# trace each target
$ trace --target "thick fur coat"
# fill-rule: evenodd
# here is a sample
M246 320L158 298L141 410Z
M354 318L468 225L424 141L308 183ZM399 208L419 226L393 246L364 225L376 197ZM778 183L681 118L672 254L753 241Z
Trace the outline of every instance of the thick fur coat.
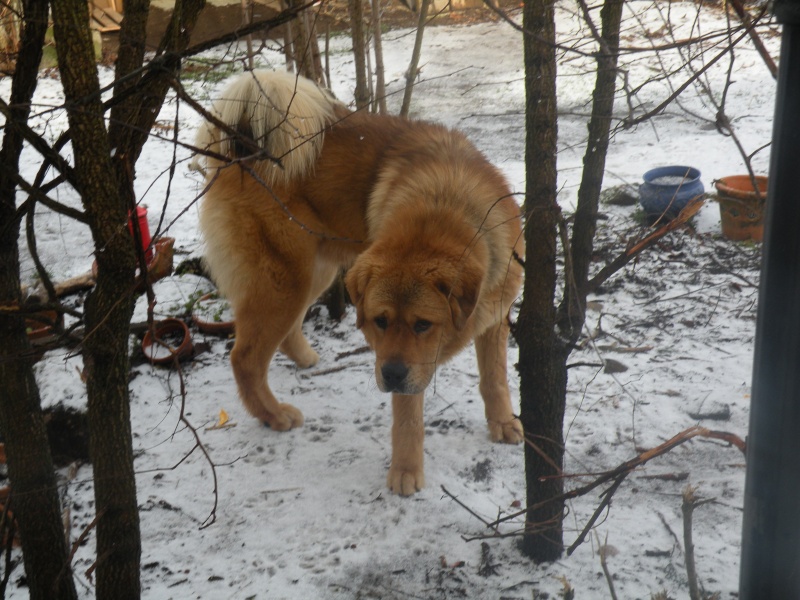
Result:
M423 486L423 395L438 366L474 340L490 437L495 441L518 443L524 434L510 402L506 372L509 308L518 295L522 274L518 258L523 255L520 212L503 177L461 133L429 123L351 111L311 82L288 73L254 71L235 78L211 110L214 116L199 129L197 144L203 157L208 186L200 217L210 271L235 311L237 337L230 359L243 403L251 414L278 431L302 425L301 411L275 398L268 384L268 366L278 349L303 368L314 365L319 359L300 329L307 308L330 285L342 267L349 268L345 283L357 311L357 324L375 353L375 376L379 390L393 394L392 458L387 485L398 494L412 494Z

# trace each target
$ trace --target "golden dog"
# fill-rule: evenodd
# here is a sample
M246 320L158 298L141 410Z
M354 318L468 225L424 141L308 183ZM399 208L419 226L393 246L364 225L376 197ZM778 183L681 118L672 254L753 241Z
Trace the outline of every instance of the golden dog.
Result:
M300 331L306 310L331 283L341 267L352 265L345 282L357 312L357 325L376 354L375 374L379 390L393 394L392 457L387 483L393 492L409 496L423 487L423 395L438 366L474 339L490 437L495 441L519 443L523 429L512 411L507 380L508 310L518 294L522 273L514 254L523 255L520 214L503 177L462 134L434 124L350 111L313 83L288 73L259 71L242 74L227 87L198 134L197 144L204 152L208 188L200 213L209 270L235 310L236 340L230 359L240 394L247 411L278 431L302 425L303 416L297 408L277 401L267 383L268 366L278 349L302 368L314 365L319 358Z

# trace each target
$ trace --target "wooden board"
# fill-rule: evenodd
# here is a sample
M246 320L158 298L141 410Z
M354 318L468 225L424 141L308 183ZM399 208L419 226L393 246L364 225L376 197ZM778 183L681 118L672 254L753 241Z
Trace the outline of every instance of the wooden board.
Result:
M91 18L90 23L91 28L103 32L111 32L119 30L123 17L113 6L99 6L94 2L99 2L103 0L92 0L89 5Z

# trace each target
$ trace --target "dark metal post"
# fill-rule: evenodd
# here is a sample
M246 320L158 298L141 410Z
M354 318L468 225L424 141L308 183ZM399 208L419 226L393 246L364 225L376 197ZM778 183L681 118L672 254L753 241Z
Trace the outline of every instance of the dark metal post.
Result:
M800 3L796 0L774 0L774 11L783 28L769 177L767 216L756 335L745 495L739 596L741 600L800 600L800 195L797 184L800 179Z

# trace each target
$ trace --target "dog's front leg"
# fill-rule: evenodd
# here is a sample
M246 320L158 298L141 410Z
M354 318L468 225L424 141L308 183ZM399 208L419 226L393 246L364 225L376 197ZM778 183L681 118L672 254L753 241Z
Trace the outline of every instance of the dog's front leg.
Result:
M388 486L392 492L405 496L413 494L424 487L423 452L424 433L423 410L424 393L413 395L402 395L394 393L392 397L393 418L392 431L392 458L387 480Z
M508 386L507 371L507 347L509 332L508 324L504 321L490 328L475 339L475 345L480 378L480 391L485 404L485 411L491 439L496 442L518 444L525 438L520 420L513 413Z

